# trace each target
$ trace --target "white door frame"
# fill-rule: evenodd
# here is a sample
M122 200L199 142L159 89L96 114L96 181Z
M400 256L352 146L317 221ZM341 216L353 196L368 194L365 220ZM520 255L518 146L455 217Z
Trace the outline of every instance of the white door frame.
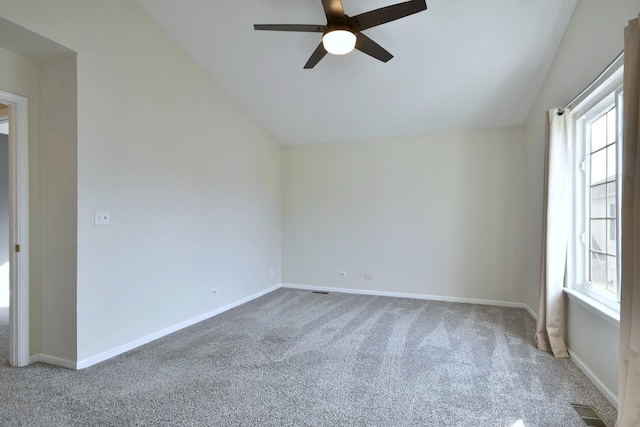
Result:
M29 196L28 169L28 99L5 91L0 91L0 102L9 106L9 238L10 252L9 259L10 265L9 356L9 363L13 366L25 366L30 363L29 338Z

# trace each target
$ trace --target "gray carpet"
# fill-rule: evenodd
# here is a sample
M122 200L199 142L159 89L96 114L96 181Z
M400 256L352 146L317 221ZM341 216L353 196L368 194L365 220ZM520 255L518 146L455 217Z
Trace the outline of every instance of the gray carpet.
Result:
M0 367L8 365L8 352L9 316L9 311L8 307L0 307ZM0 381L2 378L0 376ZM0 424L1 426L1 419Z
M526 426L584 426L570 405L576 403L595 406L612 426L616 411L570 360L559 360L533 347L534 321L524 309L518 309L405 299L338 294L320 295L304 291L281 289L242 306L81 372L40 365L19 369L0 366L0 424L4 426L119 426L142 425L221 426L231 425L254 426L510 426L521 419Z

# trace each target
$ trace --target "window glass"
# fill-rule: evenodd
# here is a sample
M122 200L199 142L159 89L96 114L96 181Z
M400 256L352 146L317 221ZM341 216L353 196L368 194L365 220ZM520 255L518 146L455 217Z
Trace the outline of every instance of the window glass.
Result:
M589 219L587 231L588 235L588 271L587 278L590 285L608 293L616 294L617 290L617 214L617 146L616 139L617 131L616 124L617 118L615 105L611 105L587 124L587 138L585 142L587 146L589 179L588 197L586 205Z

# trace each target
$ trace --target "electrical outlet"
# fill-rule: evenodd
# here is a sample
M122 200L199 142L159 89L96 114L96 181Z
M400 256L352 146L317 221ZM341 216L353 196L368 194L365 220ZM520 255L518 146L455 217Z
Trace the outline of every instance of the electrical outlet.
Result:
M369 280L373 280L373 274L367 273L364 274L364 279Z
M339 271L338 273L338 277L345 278L347 277L347 272L343 271Z
M274 278L275 276L275 271L276 270L272 269L271 268L270 273L271 278Z
M210 295L213 296L217 294L217 290L218 289L212 288L210 292Z

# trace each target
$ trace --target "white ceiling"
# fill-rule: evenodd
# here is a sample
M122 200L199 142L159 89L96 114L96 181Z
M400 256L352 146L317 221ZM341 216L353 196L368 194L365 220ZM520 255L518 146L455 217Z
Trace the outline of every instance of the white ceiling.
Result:
M136 0L139 5L190 55L217 81L281 144L296 144L363 139L524 124L560 42L577 0L427 0L428 10L363 32L396 56L386 64L357 51L345 56L328 55L312 70L303 70L304 64L320 42L321 34L284 32L254 31L253 24L326 24L321 0ZM351 16L395 3L400 0L343 0L345 12Z

